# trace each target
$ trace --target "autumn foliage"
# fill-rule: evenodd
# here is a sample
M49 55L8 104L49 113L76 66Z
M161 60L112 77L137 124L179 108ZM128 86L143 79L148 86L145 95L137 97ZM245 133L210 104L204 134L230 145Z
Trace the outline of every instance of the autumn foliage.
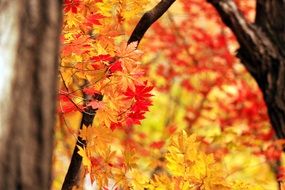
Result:
M248 73L235 56L235 51L238 45L234 36L222 23L214 9L204 0L178 0L161 19L154 24L140 43L134 42L128 44L128 38L144 12L154 6L158 2L146 0L64 0L64 19L61 38L62 42L59 77L60 83L58 99L58 120L56 128L56 149L54 155L54 189L60 189L66 170L59 166L63 164L67 168L75 142L80 137L86 144L78 147L84 169L79 188L86 186L85 177L96 189L149 189L174 190L203 189L207 190L220 189L277 189L277 180L284 181L284 167L279 170L283 140L274 140L274 133L269 124L266 108L260 90ZM250 21L254 16L254 1L236 0L239 7ZM95 116L92 126L84 126L79 130L81 114L90 111ZM96 95L102 95L104 100L97 99Z

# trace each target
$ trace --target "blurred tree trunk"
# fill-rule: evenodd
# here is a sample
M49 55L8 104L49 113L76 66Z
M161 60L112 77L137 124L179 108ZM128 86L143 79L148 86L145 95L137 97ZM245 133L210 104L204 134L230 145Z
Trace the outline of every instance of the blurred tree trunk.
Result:
M0 86L0 107L1 107L0 120L0 189L7 190L46 190L50 189L51 179L51 171L53 140L53 129L55 118L56 89L58 62L59 38L61 23L61 2L58 0L0 0L0 71L1 75Z
M254 23L248 22L237 8L236 3L232 0L208 0L216 9L220 15L223 21L234 33L240 45L237 55L250 73L254 77L263 93L264 99L267 105L270 120L278 138L285 138L285 21L285 1L281 0L256 0L256 18Z

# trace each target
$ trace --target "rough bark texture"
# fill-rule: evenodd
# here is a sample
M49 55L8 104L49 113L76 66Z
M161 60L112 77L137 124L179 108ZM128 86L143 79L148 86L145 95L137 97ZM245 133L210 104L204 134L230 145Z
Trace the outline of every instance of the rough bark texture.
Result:
M61 2L57 0L0 0L0 67L6 72L7 76L2 84L1 90L4 90L4 95L0 99L1 110L0 125L0 189L7 190L46 190L50 189L51 181L51 163L53 143L53 130L55 118L56 89L59 42L59 37L61 25Z
M223 21L234 33L240 45L237 55L248 70L255 79L263 93L264 99L267 105L270 120L278 138L285 138L285 21L285 2L282 0L257 0L255 23L248 23L237 8L233 0L208 0L216 9L220 15Z

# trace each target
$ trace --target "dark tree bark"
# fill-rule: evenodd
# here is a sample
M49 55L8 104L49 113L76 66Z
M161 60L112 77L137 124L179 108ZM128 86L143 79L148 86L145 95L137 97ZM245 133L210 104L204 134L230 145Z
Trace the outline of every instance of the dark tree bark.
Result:
M208 0L216 9L220 15L223 21L234 33L240 45L237 55L250 73L254 78L262 91L268 110L269 118L278 138L285 138L285 21L285 2L282 0L257 0L256 13L256 18L254 23L250 23L246 20L238 9L233 0Z
M86 146L86 142L79 136L78 135L78 139L76 142L71 159L69 167L62 186L62 190L70 190L74 187L79 187L80 180L80 175L82 164L82 158L78 153L79 149L78 146L82 148ZM80 125L80 129L84 128L82 127L84 126L88 127L92 126L93 121L96 114L97 109L94 109L90 106L89 106L85 108L83 114L82 112L82 117ZM89 97L85 95L85 100L90 101L94 100L101 101L103 100L103 96L100 94L94 94L93 96L89 96Z
M153 23L161 17L169 8L176 0L161 0L155 7L144 14L136 26L130 37L128 41L128 44L137 41L139 45L139 43L143 37L145 33Z
M61 26L61 2L57 0L0 0L0 69L1 74L0 89L1 93L0 98L0 107L1 107L0 120L0 189L7 190L46 190L50 189L51 181L51 164L53 141L53 129L55 122L56 86L58 70L59 37Z

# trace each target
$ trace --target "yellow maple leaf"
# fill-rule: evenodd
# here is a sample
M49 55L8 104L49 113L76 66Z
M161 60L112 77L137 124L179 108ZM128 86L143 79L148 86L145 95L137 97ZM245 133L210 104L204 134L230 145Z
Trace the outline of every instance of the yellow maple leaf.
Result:
M143 173L136 169L132 169L130 172L131 178L132 180L131 181L132 189L137 190L143 190L148 186L149 182L148 177L143 174Z
M97 153L101 151L107 151L110 143L113 141L113 135L112 131L108 128L103 126L98 127L92 126L88 126L90 127L83 126L83 127L80 131L80 137L87 142L87 148L92 152Z
M138 42L133 42L128 45L126 42L123 42L119 47L116 51L116 56L118 57L122 64L123 70L129 71L133 69L131 68L137 67L137 66L139 62L138 62L143 54L142 51L138 50L137 48Z
M109 17L112 16L113 9L114 7L114 3L117 1L113 0L104 0L101 2L96 3L97 8L99 9L98 12L105 16Z
M199 149L199 142L197 142L195 134L188 136L184 130L171 138L169 146L167 148L168 152L166 155L166 161L167 159L166 168L172 175L176 185L180 189L190 189L193 187L194 190L198 185L202 189L208 190L215 189L228 190L230 189L224 173L220 163L216 162L212 154L207 154Z
M82 158L82 162L83 166L87 167L88 171L90 172L91 168L91 162L88 156L87 155L86 150L83 148L77 145L78 150L79 149L78 153Z
M80 26L81 22L82 24L84 19L83 16L79 14L68 13L67 12L65 16L64 19L65 17L66 26L69 28L78 27L79 24Z
M186 167L190 167L194 162L197 158L198 155L197 152L199 144L196 140L196 136L192 135L188 137L185 131L182 131L182 132L172 137L170 141L170 144L167 149L168 151L166 158L168 162L167 167L168 169L173 175L178 176L182 176L184 175L186 171Z
M138 158L134 150L125 149L127 150L123 151L123 155L124 161L126 165L127 169L129 169L133 168L137 166L137 160Z
M104 104L101 109L98 110L97 113L96 117L101 119L100 120L101 124L106 126L106 127L110 128L110 126L112 122L116 123L117 121L118 115L118 111L109 107L109 106L107 103L106 104L104 99Z
M147 188L151 190L172 190L174 189L173 184L174 179L168 175L166 174L161 174L159 175L153 175L155 176L151 179L150 183Z

